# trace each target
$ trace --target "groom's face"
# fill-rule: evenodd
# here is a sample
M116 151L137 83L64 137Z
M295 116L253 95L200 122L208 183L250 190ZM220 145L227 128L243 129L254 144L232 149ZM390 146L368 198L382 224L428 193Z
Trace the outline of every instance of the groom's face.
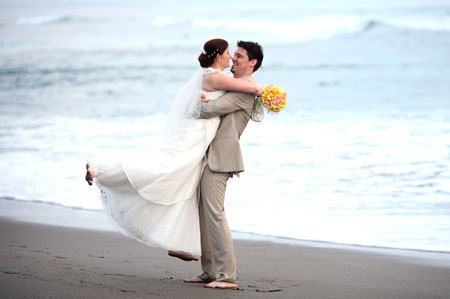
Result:
M248 55L246 50L240 47L238 47L234 53L234 55L232 59L233 63L231 68L231 72L237 77L239 77L243 74L247 74L249 69L251 66Z

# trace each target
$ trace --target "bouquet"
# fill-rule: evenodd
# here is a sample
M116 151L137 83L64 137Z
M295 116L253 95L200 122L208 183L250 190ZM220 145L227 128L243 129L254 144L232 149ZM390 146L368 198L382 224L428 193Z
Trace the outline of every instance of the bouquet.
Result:
M257 105L265 107L269 112L278 112L282 110L286 105L287 98L286 97L286 93L283 89L276 85L270 84L272 85L264 86L262 96L258 100Z

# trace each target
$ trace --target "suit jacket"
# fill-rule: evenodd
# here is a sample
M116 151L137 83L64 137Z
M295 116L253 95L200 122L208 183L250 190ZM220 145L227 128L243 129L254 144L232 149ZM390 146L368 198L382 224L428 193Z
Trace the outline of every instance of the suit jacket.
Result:
M210 144L207 153L207 158L209 167L212 171L219 172L225 172L238 173L244 171L244 166L241 149L239 141L240 137L253 113L255 102L255 96L251 94L247 94L238 92L228 92L215 100L208 103L202 103L200 118L209 118L220 115L221 119L218 129L214 138Z

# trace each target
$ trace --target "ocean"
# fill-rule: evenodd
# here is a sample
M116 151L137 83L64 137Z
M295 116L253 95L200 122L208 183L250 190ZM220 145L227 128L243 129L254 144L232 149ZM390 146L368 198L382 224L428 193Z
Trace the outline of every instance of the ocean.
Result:
M226 195L226 212L231 230L265 236L370 246L450 252L450 3L446 1L413 0L409 1L261 1L257 0L217 2L205 1L62 1L50 0L24 1L0 0L0 170L0 198L44 202L84 209L101 209L96 188L89 187L84 180L85 161L92 157L138 155L151 148L161 136L168 110L179 89L199 68L197 58L207 40L218 37L228 40L233 52L237 40L252 40L263 44L265 56L262 67L254 75L260 85L277 84L287 90L288 106L278 114L267 115L262 123L250 123L241 138L246 171L229 182Z

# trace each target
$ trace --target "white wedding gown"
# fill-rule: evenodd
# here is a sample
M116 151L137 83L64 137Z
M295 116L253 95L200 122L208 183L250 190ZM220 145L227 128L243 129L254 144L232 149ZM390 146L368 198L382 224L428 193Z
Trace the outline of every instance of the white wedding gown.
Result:
M197 189L205 163L205 153L215 134L220 121L219 116L209 119L188 119L183 126L172 135L171 139L157 150L149 150L146 155L133 161L125 160L113 162L89 161L89 165L94 169L95 173L94 181L100 189L102 205L108 217L119 229L125 235L136 239L148 245L160 247L168 250L181 251L200 256L201 252ZM203 92L209 99L214 100L226 92L216 91L214 92ZM210 73L211 69L205 72Z

